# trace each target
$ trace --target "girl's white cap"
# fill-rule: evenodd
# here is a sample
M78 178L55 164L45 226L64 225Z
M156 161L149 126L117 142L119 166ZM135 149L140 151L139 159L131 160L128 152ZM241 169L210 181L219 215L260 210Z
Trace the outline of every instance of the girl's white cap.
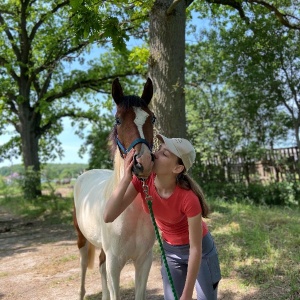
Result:
M196 153L194 148L192 144L187 140L183 138L168 138L158 133L157 137L161 142L165 143L167 149L181 159L186 169L187 172L194 163L196 157Z

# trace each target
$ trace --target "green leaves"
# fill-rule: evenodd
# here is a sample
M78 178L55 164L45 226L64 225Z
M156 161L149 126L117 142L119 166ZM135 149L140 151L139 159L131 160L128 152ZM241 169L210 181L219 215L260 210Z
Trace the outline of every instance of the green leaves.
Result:
M189 134L195 142L203 160L218 155L218 157L230 157L235 152L240 150L252 157L261 155L261 148L270 147L271 143L276 146L291 133L291 119L295 125L299 117L299 109L294 99L298 97L298 91L294 88L299 85L300 76L299 67L299 49L294 48L299 44L299 33L279 27L270 14L263 14L262 9L256 9L251 26L241 21L239 17L231 14L221 14L215 20L215 26L201 31L197 44L187 46L187 85L186 89L188 118L188 130ZM294 115L288 113L289 107ZM289 137L291 144L293 138Z
M0 148L0 163L2 159L8 159L17 158L19 157L21 153L20 144L20 138L17 136L13 136L8 142L1 145Z
M127 77L128 87L135 85L140 73L145 74L147 54L141 47L130 51L126 49L125 45L130 33L140 29L141 20L133 20L134 24L130 30L131 21L129 16L134 16L141 9L131 9L125 8L117 1L107 2L72 0L70 8L68 1L40 1L32 2L8 0L0 4L0 71L1 75L0 84L0 133L4 133L9 123L15 128L17 137L1 147L0 157L7 158L21 154L20 149L30 149L31 141L38 141L39 148L37 153L26 153L29 161L33 161L29 156L39 157L43 162L62 155L62 146L56 136L63 131L63 118L69 117L78 127L77 134L84 138L82 134L88 122L95 124L101 119L103 114L112 109L112 102L110 98L112 80L116 77ZM120 52L107 48L111 41ZM75 40L73 32L84 30ZM29 136L28 140L20 139ZM26 147L24 143L30 143Z
M104 1L100 2L95 0L73 0L69 2L71 6L70 17L74 25L75 30L74 32L78 41L81 39L87 39L91 42L95 41L100 42L106 39L110 40L115 50L122 51L126 51L126 43L129 39L131 35L140 35L144 23L148 14L153 1L141 2L143 1L136 1L133 3L129 1Z

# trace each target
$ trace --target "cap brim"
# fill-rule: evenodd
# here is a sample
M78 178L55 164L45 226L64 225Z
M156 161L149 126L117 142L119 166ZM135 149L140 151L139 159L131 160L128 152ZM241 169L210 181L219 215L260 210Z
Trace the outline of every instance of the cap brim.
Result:
M180 154L174 145L171 139L168 138L160 134L157 134L156 137L162 142L166 145L167 149L175 155L180 158L181 157Z

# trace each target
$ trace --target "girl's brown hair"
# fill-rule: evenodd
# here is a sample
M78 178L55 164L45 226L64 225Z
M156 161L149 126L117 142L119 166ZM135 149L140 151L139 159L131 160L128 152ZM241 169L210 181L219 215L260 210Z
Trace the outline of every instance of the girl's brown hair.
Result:
M191 176L187 174L185 170L184 171L177 175L177 185L181 188L187 190L191 190L195 193L199 200L202 210L202 215L204 218L208 218L209 212L210 214L209 208L207 203L203 192L201 188ZM179 164L183 165L183 163L181 159L179 159Z

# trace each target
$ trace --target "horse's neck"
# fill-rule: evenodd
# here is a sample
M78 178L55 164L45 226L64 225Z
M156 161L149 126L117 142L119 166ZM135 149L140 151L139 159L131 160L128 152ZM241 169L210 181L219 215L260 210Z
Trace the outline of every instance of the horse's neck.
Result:
M123 177L124 175L124 160L121 156L119 152L120 151L116 151L115 153L114 162L114 170L113 174L114 188L116 188L116 187L119 183Z
M124 175L124 159L122 159L118 151L115 152L114 163L114 168L113 173L110 179L107 184L105 192L106 199L108 199L113 191L114 191Z

